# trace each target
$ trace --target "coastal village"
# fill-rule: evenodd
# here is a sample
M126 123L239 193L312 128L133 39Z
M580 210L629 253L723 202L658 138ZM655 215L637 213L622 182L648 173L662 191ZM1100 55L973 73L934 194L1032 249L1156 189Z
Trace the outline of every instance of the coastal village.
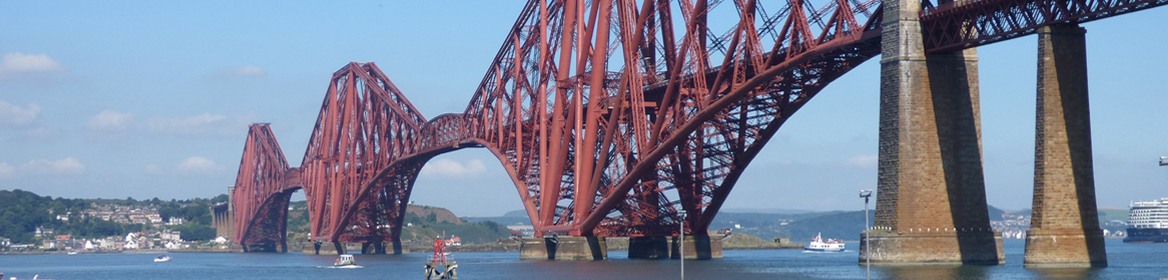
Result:
M99 205L95 203L80 213L82 217L100 219L126 225L150 225L147 230L127 233L123 236L110 236L99 238L76 238L71 234L57 234L52 228L37 227L34 236L41 242L30 244L13 244L10 238L0 237L0 250L16 253L36 251L51 252L55 251L68 252L91 252L150 251L173 250L208 247L226 247L228 240L222 237L218 237L208 242L185 241L181 237L181 231L166 229L166 226L178 226L184 223L184 218L172 217L164 221L155 207L136 207L120 205ZM67 222L73 213L68 212L55 215L55 219Z
M217 234L203 223L191 221L189 215L209 214L210 209L200 210L195 208L208 208L204 199L197 203L186 201L181 202L117 200L68 200L63 205L55 203L63 199L56 199L51 206L19 213L11 209L4 211L7 228L0 236L0 253L22 254L27 253L53 253L150 252L181 250L210 251L227 249L228 239ZM34 195L29 192L18 195ZM16 206L20 209L28 208Z

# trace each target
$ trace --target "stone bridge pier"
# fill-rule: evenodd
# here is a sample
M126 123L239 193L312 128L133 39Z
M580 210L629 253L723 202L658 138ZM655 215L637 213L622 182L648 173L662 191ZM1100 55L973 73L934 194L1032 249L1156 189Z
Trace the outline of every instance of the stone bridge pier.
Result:
M871 263L878 264L945 263L997 265L1004 263L1001 236L990 228L985 195L981 148L977 53L975 49L943 53L925 54L918 14L920 10L920 1L885 1L882 41L878 185L875 228L869 230L872 249L861 245L860 264L865 263L866 250L871 250Z
M986 200L981 148L977 53L975 49L926 54L919 21L920 1L885 1L882 41L878 187L875 226L869 229L871 248L861 241L860 263L864 264L869 252L872 264L1005 264L1001 235L990 227ZM1034 213L1026 244L1025 266L1106 266L1102 235L1098 225L1092 170L1084 32L1079 26L1052 26L1039 30L1039 62L1035 157Z
M1028 267L1106 267L1107 263L1102 230L1099 226L1094 186L1086 64L1085 29L1075 25L1059 25L1038 29L1038 63L1034 193L1030 228L1027 232L1024 265Z

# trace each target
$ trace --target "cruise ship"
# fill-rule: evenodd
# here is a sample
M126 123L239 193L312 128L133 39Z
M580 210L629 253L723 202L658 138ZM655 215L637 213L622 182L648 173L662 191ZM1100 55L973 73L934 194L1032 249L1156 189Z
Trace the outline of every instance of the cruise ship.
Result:
M1126 243L1161 243L1168 242L1168 197L1164 197L1158 200L1134 202L1130 205L1129 223L1127 230L1127 237L1122 241Z

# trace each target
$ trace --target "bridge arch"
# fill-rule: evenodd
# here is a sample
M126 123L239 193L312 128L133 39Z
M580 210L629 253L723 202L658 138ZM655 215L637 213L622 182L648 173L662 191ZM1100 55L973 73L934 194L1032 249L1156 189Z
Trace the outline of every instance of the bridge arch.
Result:
M828 0L817 8L808 0L786 1L778 12L767 12L758 1L735 1L733 5L695 1L642 1L593 1L589 10L576 1L532 0L525 6L464 112L425 119L374 63L350 63L333 75L300 169L312 216L311 227L314 240L380 242L393 239L418 172L435 155L471 146L487 148L501 161L517 187L528 214L540 233L553 232L582 236L656 236L677 234L678 213L685 210L689 234L703 234L743 171L784 122L829 83L880 52L883 14L878 1ZM1109 2L1097 10L1071 11L1052 17L1027 17L1028 25L1016 26L1013 18L992 16L1041 4L1023 1L984 6L958 1L921 12L921 23L928 32L926 49L940 51L976 46L1028 34L1041 25L1086 21L1166 4L1163 0ZM737 23L724 33L708 29L709 8L731 9ZM979 32L972 32L956 22L977 22Z

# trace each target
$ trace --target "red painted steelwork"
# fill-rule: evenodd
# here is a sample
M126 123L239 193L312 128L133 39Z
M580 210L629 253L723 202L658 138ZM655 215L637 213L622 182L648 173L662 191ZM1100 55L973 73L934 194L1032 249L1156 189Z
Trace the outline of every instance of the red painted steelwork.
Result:
M877 0L792 0L766 5L756 0L644 0L532 0L524 7L463 113L444 114L427 121L373 63L352 63L334 73L299 173L308 195L312 238L321 241L378 242L399 240L402 220L416 174L432 156L467 147L483 147L494 153L508 173L539 236L550 233L590 236L654 236L677 235L677 210L686 209L689 234L704 234L741 174L781 125L832 81L880 52L882 11ZM1011 7L987 5L1006 1L988 0L942 7L923 14L922 21L941 49L954 44L977 45L1027 33L1044 24L1085 21L1160 5L1166 0L1124 0L1075 9L1075 13L1022 22L1012 29L990 30L992 25L977 25L981 33L960 32L953 22L994 21L1018 23L1013 15L977 18L978 13ZM293 188L237 183L237 191L279 195ZM1045 11L1068 5L1068 1L1026 2ZM240 177L253 178L254 168L241 166ZM255 164L253 159L245 148L244 165ZM239 230L258 221L240 221Z
M254 245L262 249L273 250L279 245L285 251L287 205L290 194L301 187L299 183L299 172L290 168L268 124L252 124L250 126L234 190L231 194L234 212L235 231L233 236L249 251Z
M926 50L930 52L969 48L1032 34L1040 27L1059 24L1077 24L1166 5L1168 0L1087 0L1065 1L1037 0L966 0L951 2L928 8L922 10L920 19L925 38Z

